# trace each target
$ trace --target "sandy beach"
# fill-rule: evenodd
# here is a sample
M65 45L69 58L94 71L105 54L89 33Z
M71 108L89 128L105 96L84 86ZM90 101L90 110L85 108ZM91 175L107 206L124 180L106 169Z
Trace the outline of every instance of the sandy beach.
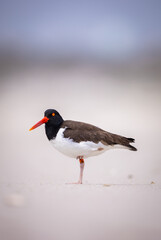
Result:
M3 240L14 240L21 239L26 240L37 239L41 240L46 239L50 240L54 239L61 240L69 239L102 240L110 239L117 240L139 240L143 239L152 240L159 240L161 237L161 230L160 226L161 218L161 210L160 206L161 198L161 186L154 184L117 184L113 185L103 184L87 184L81 185L59 184L44 183L38 184L0 184L0 213L1 219L0 230L1 234L0 238Z
M161 234L161 175L160 152L160 124L161 120L160 95L161 86L160 81L141 78L137 79L128 79L114 78L106 73L95 69L69 69L63 70L55 68L51 71L40 71L17 72L9 76L1 77L1 115L1 127L0 194L0 240L108 240L161 240ZM63 155L52 148L45 135L43 126L31 132L27 130L42 118L45 110L50 107L57 109L63 115L64 119L78 120L90 123L100 127L108 131L136 139L135 147L139 148L137 152L133 152L125 150L111 150L97 157L92 157L84 161L85 165L83 185L73 185L65 183L77 181L79 174L79 162Z

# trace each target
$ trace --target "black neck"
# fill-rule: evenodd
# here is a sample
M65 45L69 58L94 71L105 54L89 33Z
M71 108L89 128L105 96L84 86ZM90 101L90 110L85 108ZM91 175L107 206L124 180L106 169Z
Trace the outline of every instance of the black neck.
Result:
M48 126L46 123L45 125L45 129L48 140L54 139L56 136L60 128L61 124L58 126L57 127L53 126Z

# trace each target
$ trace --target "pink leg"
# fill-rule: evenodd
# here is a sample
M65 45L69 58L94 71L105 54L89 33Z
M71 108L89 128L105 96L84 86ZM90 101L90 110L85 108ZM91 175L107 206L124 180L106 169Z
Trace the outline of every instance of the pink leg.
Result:
M80 174L78 182L72 183L68 183L71 184L82 184L83 175L84 165L85 165L84 160L83 158L79 157L80 167Z
M79 159L80 165L80 174L78 184L82 184L83 174L84 167L85 163L84 164L84 159Z

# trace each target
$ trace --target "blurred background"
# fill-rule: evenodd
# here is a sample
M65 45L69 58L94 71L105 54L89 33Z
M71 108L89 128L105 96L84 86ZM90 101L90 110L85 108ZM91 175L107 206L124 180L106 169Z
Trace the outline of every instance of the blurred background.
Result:
M45 110L49 108L57 109L64 118L88 122L98 126L108 131L135 138L138 152L134 153L123 151L110 151L96 158L89 159L87 164L91 165L88 170L87 179L91 181L119 181L126 181L129 174L135 182L145 182L153 180L161 181L160 145L161 121L161 31L160 27L161 17L161 1L112 1L68 1L16 1L8 1L1 1L0 14L0 69L1 99L0 103L1 109L1 181L23 181L28 178L34 178L54 181L74 177L75 171L76 162L60 154L50 147L44 133L44 126L29 133L29 128L42 117Z
M79 174L79 162L62 155L50 146L45 134L44 125L29 133L29 128L42 118L45 110L49 108L54 108L66 119L88 122L113 133L135 138L138 151L134 152L123 150L111 150L99 156L87 159L84 174L84 183L89 184L148 184L152 183L161 184L161 159L160 155L161 119L161 1L157 0L153 1L149 0L133 1L126 0L114 1L110 0L54 1L48 0L44 1L0 0L0 107L1 111L0 144L1 148L0 155L0 183L7 186L17 184L59 184L76 181ZM13 188L13 193L18 188Z

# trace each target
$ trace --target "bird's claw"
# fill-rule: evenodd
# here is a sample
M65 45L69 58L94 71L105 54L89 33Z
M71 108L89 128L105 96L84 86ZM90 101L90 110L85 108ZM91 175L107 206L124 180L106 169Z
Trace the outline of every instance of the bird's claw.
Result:
M78 182L66 183L67 184L82 184L82 181L78 181Z

